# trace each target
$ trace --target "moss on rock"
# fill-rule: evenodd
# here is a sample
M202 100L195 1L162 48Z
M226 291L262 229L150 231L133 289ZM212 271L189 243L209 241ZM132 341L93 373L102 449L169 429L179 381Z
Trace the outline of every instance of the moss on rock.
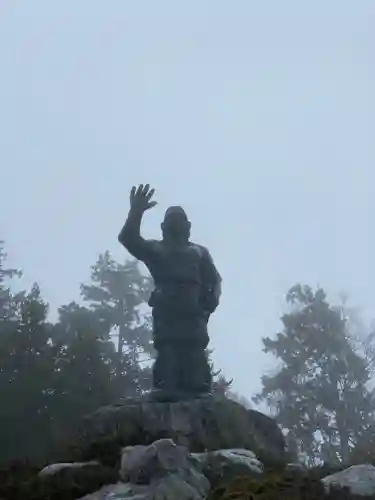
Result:
M238 477L232 480L228 481L224 479L221 484L212 490L207 500L365 500L374 500L375 497L359 497L350 493L347 488L334 488L327 492L317 473L317 470L312 470L305 473L294 471L291 473L269 472L257 478L243 477Z

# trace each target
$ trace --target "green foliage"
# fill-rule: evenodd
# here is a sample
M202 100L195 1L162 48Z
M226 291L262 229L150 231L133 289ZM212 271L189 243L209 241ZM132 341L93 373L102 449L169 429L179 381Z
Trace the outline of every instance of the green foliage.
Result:
M306 473L296 471L292 473L288 472L281 473L275 472L270 472L262 475L256 478L252 477L239 477L229 480L224 479L223 482L210 493L208 500L356 500L358 497L351 495L347 488L335 488L328 492L325 489L316 470L312 469Z
M365 463L375 465L375 425L374 423L368 427L361 437L361 439L357 442L350 455L349 461L351 465L356 465Z
M141 274L137 261L133 260L120 264L115 261L108 251L99 256L98 260L91 268L91 283L81 285L81 294L84 301L88 303L97 320L104 325L111 334L111 338L117 338L117 357L115 362L117 378L117 384L124 387L127 385L127 395L138 395L151 388L151 371L145 362L153 358L155 354L153 349L151 320L149 312L146 306L152 287L152 279ZM127 384L128 380L132 380L132 385Z
M14 318L14 311L11 291L8 285L9 280L15 277L21 277L21 273L19 270L12 268L5 268L7 255L4 249L4 242L0 239L0 320L1 328L3 329L5 325L5 321L7 321Z
M348 460L352 446L358 441L371 420L374 408L372 395L367 387L370 375L366 362L354 349L348 334L346 322L339 310L328 303L323 289L314 290L307 286L296 285L288 293L286 299L292 311L282 316L283 331L277 334L275 338L263 338L264 352L273 354L280 362L279 369L275 374L262 377L262 391L254 399L255 403L265 402L272 410L281 426L287 430L287 441L312 463L317 459L333 462Z
M151 334L151 325L149 315L141 311L139 307L147 303L152 287L151 279L142 275L136 260L128 261L124 264L120 264L114 261L108 251L99 256L98 260L91 269L91 285L81 285L81 293L84 300L89 303L91 309L96 313L98 318L106 324L109 329L118 327L118 352L122 352L124 348L130 352L134 360L138 360L140 349L147 353L152 353Z
M54 454L65 434L69 432L84 415L92 412L102 405L118 402L123 397L136 396L150 386L150 368L141 368L139 352L149 349L151 335L148 319L142 317L138 310L146 298L148 282L139 272L134 262L121 266L110 259L108 252L100 257L93 271L93 284L82 286L85 300L90 301L90 309L74 302L60 307L58 321L53 325L47 320L48 306L42 299L39 288L35 285L30 292L11 293L11 280L19 274L17 270L5 268L5 252L0 248L0 391L1 395L0 416L0 462L24 456L34 459L39 459ZM121 327L123 345L128 347L117 351L111 335L114 326Z
M19 500L23 499L32 500L72 500L80 498L87 494L97 491L104 485L116 483L118 479L118 472L112 468L108 467L101 467L99 470L95 467L86 467L80 470L74 470L74 475L67 471L63 471L55 475L42 479L38 477L38 468L25 462L17 462L8 467L0 468L0 498L8 500Z
M49 341L52 327L46 320L47 306L41 298L39 288L35 285L29 294L21 294L16 297L10 297L11 302L10 309L14 310L12 319L2 319L0 323L0 385L1 401L0 414L1 450L1 454L5 457L11 456L17 448L16 443L21 443L25 453L31 453L35 447L35 435L42 434L48 427L50 420L48 405L51 396L50 387L54 365L53 349Z
M57 347L58 355L55 360L55 368L52 380L52 398L51 411L57 416L55 425L58 429L73 427L82 416L95 410L98 406L108 404L119 398L121 393L118 387L113 383L114 379L115 348L104 325L98 321L92 312L73 302L65 306L61 307L59 311L59 322L54 326L53 345Z
M0 392L1 396L0 413L0 463L23 457L40 461L57 455L61 446L82 417L94 411L100 406L119 402L123 397L137 397L151 387L151 369L147 360L151 360L154 354L151 338L151 322L146 304L152 284L149 278L142 275L135 261L119 264L113 260L108 252L103 253L92 268L91 281L81 287L82 297L88 308L75 302L60 306L56 323L48 322L48 305L43 299L37 284L28 292L24 291L17 293L12 292L12 281L20 275L20 271L6 268L6 255L0 241ZM215 370L219 390L225 391L230 384Z

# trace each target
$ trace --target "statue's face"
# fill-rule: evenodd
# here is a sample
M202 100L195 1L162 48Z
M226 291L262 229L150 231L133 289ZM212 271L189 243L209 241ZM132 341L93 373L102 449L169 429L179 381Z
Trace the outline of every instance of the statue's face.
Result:
M164 221L161 225L163 235L175 239L189 239L190 235L190 230L191 224L188 220L185 213L177 211L173 211L166 214Z

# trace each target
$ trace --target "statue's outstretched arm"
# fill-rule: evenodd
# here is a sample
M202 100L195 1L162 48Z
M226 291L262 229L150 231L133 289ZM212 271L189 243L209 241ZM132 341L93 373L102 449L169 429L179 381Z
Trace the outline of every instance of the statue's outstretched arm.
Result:
M142 212L130 209L128 216L124 225L119 234L118 239L121 244L128 250L131 255L140 260L142 260L144 250L147 244L146 240L140 235L140 230L143 214Z
M149 259L153 246L153 241L145 240L140 233L141 224L144 212L156 205L156 202L150 201L153 195L154 191L152 188L151 191L148 184L145 186L141 185L137 188L133 187L130 194L130 208L127 219L119 234L118 239L121 244L125 247L132 256L144 262Z

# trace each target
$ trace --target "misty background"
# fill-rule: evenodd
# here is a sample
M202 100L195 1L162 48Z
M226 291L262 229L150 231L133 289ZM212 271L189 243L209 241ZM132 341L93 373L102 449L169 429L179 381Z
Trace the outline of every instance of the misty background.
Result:
M249 398L260 388L260 376L274 365L262 352L261 336L273 335L279 328L285 293L297 281L323 286L333 297L346 291L352 304L361 308L368 319L375 318L373 264L375 249L373 215L375 211L374 80L375 9L372 0L316 2L192 1L133 2L120 0L42 1L0 0L0 167L1 171L0 234L5 240L10 264L24 269L22 289L38 281L54 316L59 305L79 298L79 284L89 278L89 268L106 248L119 262L128 256L116 240L129 208L128 193L133 184L149 182L156 190L157 207L145 215L144 237L158 237L164 210L173 203L184 206L192 222L192 238L208 247L223 278L223 301L210 323L214 362L228 378L234 378L233 388Z

